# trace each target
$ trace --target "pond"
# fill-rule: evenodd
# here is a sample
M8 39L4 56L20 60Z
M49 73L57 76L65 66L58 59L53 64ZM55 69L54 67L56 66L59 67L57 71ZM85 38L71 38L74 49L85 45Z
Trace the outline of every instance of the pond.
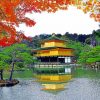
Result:
M46 91L42 90L43 86L40 83L36 82L34 78L27 79L19 78L20 82L18 85L11 87L4 87L0 88L0 100L100 100L100 78L94 77L74 77L76 78L71 78L73 79L66 83L65 84L65 89L61 91Z

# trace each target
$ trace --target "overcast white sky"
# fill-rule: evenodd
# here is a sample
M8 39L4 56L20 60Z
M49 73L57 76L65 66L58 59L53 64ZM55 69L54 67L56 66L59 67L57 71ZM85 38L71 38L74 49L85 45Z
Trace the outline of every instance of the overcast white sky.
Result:
M16 29L19 30L23 30L26 36L33 36L44 33L49 34L55 33L59 33L63 34L67 32L73 33L84 34L88 34L92 33L93 30L99 29L99 23L94 21L94 20L89 17L89 14L84 14L83 11L79 10L74 7L69 6L71 7L67 8L69 9L65 11L60 10L55 13L49 13L45 12L39 13L28 14L27 16L30 18L35 20L36 24L34 27L27 27L23 24L21 24L19 28Z

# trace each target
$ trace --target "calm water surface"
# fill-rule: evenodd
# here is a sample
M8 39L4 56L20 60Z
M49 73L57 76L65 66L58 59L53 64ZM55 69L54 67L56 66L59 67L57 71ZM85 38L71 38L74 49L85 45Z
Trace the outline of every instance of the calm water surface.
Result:
M41 90L43 88L41 84L37 82L34 81L34 79L20 79L20 83L18 85L11 87L7 88L9 87L4 87L0 88L0 100L100 100L100 79L97 79L93 78L95 79L85 78L73 78L72 80L65 84L65 90L57 92L58 93L48 92Z

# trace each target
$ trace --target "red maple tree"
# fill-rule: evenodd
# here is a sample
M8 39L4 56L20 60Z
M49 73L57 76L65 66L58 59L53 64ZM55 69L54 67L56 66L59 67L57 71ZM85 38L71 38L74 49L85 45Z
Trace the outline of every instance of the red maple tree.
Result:
M68 5L76 6L78 9L82 9L85 13L90 12L90 17L93 17L95 20L96 21L100 22L100 4L99 0L84 0L86 1L82 0L0 0L0 46L9 46L14 43L19 42L23 39L29 39L22 33L20 33L16 31L15 26L19 26L19 24L24 23L28 26L30 27L35 25L35 21L32 20L27 17L25 17L26 12L27 13L38 12L46 11L49 12L56 12L58 10L66 10L68 7Z

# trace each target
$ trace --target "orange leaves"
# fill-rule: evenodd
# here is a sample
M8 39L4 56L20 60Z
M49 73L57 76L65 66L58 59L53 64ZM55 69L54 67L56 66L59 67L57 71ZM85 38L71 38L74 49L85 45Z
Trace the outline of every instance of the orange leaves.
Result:
M100 19L98 14L100 13L100 1L98 0L27 0L29 1L25 0L27 3L28 1L28 5L31 1L32 2L35 8L41 11L54 12L56 12L58 10L66 10L69 5L71 5L75 6L79 9L83 10L84 14L85 13L89 12L90 13L90 17L91 17L91 13L94 13L95 17L94 19L96 19L96 21L100 21L98 20Z
M40 11L36 9L34 5L34 1L36 0L0 0L0 14L1 12L0 17L1 17L0 22L2 21L6 21L6 23L8 23L17 25L21 22L18 23L19 19L22 18L24 19L25 18L25 14L28 12L32 12L33 11L37 12ZM2 18L1 16L2 13ZM25 22L24 20L23 22ZM31 22L32 24L32 21Z
M8 0L2 0L1 2L0 0L1 7L0 7L5 14L10 15L12 12L12 8L13 8L11 4Z
M14 6L15 6L19 5L21 1L19 0L11 0L11 4Z
M15 35L16 33L16 32L15 28L11 25L7 25L3 23L0 22L0 30L4 30L8 33L12 35Z
M26 39L27 39L23 34L23 36L17 32L16 31L15 26L17 26L21 23L25 23L26 25L31 27L31 26L35 25L35 22L34 21L30 19L25 17L25 14L28 12L33 12L31 11L39 12L39 9L38 11L34 4L35 0L0 0L0 31L1 29L0 36L0 46L8 46L12 44L20 41L25 38ZM5 30L7 34L8 35L3 35L2 32L2 30Z
M14 27L12 26L10 26L10 27L5 24L0 22L0 31L1 29L0 34L0 46L8 46L14 43L14 39L16 38L14 38L16 35L16 31ZM13 37L13 38L12 39L12 37Z
M56 0L56 3L60 5L63 5L65 2L65 0Z
M4 20L8 22L12 23L16 25L20 24L19 19L22 18L20 19L25 19L25 14L29 12L35 11L36 12L44 11L51 12L55 12L60 9L62 10L66 10L68 6L68 5L72 5L77 6L78 9L82 9L85 13L90 12L95 10L93 9L99 10L100 4L99 0L0 0L0 10L2 10L2 12L1 12L3 17L4 18L0 17ZM26 19L26 24L27 23L29 24L28 21L30 20L27 21ZM24 23L25 21L25 20L23 21ZM29 22L32 23L32 22L33 21ZM29 26L33 25L32 24L30 25ZM0 15L1 17L1 13ZM33 24L34 25L34 22Z
M7 36L1 34L1 31L0 34L0 45L4 46L9 45L16 42L20 41L20 40L25 38L26 40L26 37L25 36L21 34L19 35L14 26L18 26L20 23L24 23L28 26L30 26L30 27L35 25L35 22L32 20L26 17L25 16L26 13L38 12L46 11L49 12L56 12L58 10L66 10L69 5L75 6L79 9L83 10L84 14L85 13L89 12L90 13L90 17L96 19L94 20L100 22L100 0L0 0L0 31L5 30L8 35L5 35ZM14 38L13 39L13 40L10 39Z
M91 19L92 18L95 18L95 14L91 13L93 14L90 14Z
M2 36L2 39L1 37L1 33L0 36L0 46L6 47L4 46L9 46L17 42L21 42L23 39L27 39L27 40L31 41L31 38L27 37L22 33L18 33L17 35L6 36Z
M30 27L35 25L36 23L32 20L26 17L24 19L20 19L20 22L24 22L26 25Z
M92 19L93 17L95 21L100 22L100 14L96 14L92 13L90 16Z
M15 42L14 38L15 40L14 36L12 39L12 37L8 37L4 36L6 37L0 38L0 46L4 46L3 47L12 45L14 42L15 44Z
M35 0L34 5L38 10L42 11L53 12L57 12L55 11L62 9L60 10L64 10L67 9L67 5L65 4L69 3L70 0Z
M95 18L94 16L95 21L100 22L100 14L95 14Z
M76 5L74 5L78 7L76 8L83 10L84 14L85 13L89 12L90 13L90 17L93 18L95 19L93 20L100 22L100 15L99 17L100 11L100 1L98 0L84 0L86 1L82 0L75 0L79 3Z

